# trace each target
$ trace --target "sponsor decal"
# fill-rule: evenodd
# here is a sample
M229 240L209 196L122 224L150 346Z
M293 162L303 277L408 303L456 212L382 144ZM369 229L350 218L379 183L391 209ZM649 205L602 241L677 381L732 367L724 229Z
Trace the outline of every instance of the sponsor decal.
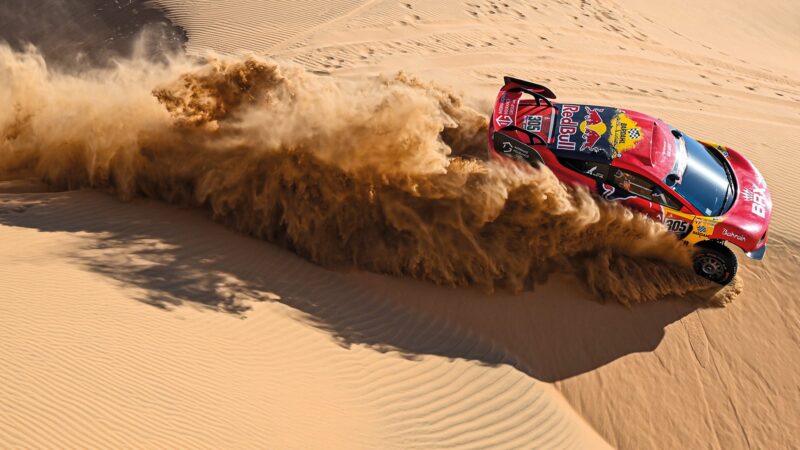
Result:
M601 180L605 178L604 174L600 172L597 171L598 167L594 165L584 172L585 174Z
M669 231L681 236L685 234L689 231L690 224L684 221L676 219L668 219L664 222L668 230Z
M542 125L543 121L543 117L539 115L528 115L523 117L522 129L533 133L537 133L541 132Z
M556 150L576 150L586 153L601 153L610 158L619 158L622 153L635 147L644 137L644 132L637 122L631 118L624 111L613 108L589 106L565 105L561 107ZM581 116L582 120L576 119Z
M695 227L695 234L705 237L707 237L713 234L716 224L716 222L712 220L708 220L701 218L696 218L694 222L696 226Z
M739 235L724 228L723 229L722 231L724 236L735 239L739 241L745 241L746 239L743 235Z
M766 194L766 189L753 184L751 188L746 188L742 190L742 196L744 200L751 203L751 212L756 215L762 218L766 218L767 201Z
M612 157L616 158L621 156L622 152L632 149L644 137L641 129L635 121L628 117L625 112L618 110L611 122L611 132L609 138L613 153Z
M580 148L580 151L587 151L595 153L599 151L599 149L595 149L594 147L600 139L607 131L607 127L600 114L604 111L604 108L594 108L586 107L586 114L583 122L580 123L579 128L582 134L583 142Z
M519 96L509 96L507 93L503 93L498 101L498 106L496 112L496 117L495 121L498 126L502 128L503 127L509 126L514 124L514 117L516 117L517 108Z
M502 128L513 124L513 120L510 116L506 115L502 115L497 117L496 122L498 126Z
M580 111L580 107L575 105L562 105L560 113L560 117L558 131L558 136L556 144L556 148L559 150L569 150L574 151L576 148L576 142L571 141L571 137L578 131L578 123L573 118L574 114Z
M511 138L501 133L496 133L494 139L496 149L504 155L510 158L520 160L530 161L532 155L530 150L526 146Z

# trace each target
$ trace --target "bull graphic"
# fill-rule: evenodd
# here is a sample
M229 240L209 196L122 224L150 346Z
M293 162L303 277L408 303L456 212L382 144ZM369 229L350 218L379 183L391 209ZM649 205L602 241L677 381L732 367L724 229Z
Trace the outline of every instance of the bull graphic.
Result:
M597 152L599 150L594 148L597 143L606 132L608 128L600 115L604 110L603 108L592 108L586 107L587 113L582 122L580 123L579 128L582 133L583 141L579 151Z

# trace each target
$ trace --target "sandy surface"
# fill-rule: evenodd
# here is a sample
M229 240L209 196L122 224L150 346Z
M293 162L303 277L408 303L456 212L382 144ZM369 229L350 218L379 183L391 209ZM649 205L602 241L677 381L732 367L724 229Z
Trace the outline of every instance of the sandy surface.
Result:
M618 105L653 113L690 134L737 148L756 163L773 192L774 212L766 260L751 263L739 251L741 294L723 308L707 308L676 298L624 307L607 297L600 302L569 274L554 276L531 292L489 295L476 288L445 288L406 278L321 268L278 246L242 235L210 220L205 212L138 198L128 202L91 190L51 192L36 181L0 181L0 448L127 447L256 448L453 447L478 448L794 448L800 441L800 239L800 206L796 198L794 158L800 139L800 10L793 0L703 2L645 2L401 1L228 1L160 0L168 19L185 30L190 55L255 53L317 73L350 80L402 71L460 92L469 106L486 114L505 74L545 83L562 99Z

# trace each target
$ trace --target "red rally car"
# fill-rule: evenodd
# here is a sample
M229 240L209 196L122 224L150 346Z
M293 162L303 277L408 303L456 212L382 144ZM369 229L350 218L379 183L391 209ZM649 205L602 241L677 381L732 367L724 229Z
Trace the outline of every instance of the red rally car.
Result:
M582 186L610 201L617 201L658 221L694 248L694 269L700 275L719 284L728 284L736 274L737 258L727 244L732 244L742 249L748 257L759 260L764 257L772 206L771 198L764 179L752 163L739 153L727 147L694 139L659 119L637 112L620 108L579 104L561 104L550 101L556 98L550 89L534 83L506 76L504 86L498 94L489 130L489 159L513 160L536 167L543 163L564 183Z

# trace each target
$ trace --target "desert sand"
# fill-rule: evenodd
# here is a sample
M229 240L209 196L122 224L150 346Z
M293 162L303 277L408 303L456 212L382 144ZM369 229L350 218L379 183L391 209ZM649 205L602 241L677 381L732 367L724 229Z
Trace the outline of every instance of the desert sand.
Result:
M796 448L800 442L800 210L795 187L795 155L800 142L800 7L791 0L672 1L356 1L161 0L149 3L46 1L0 7L0 36L11 44L0 49L0 353L0 448ZM376 196L410 202L403 189L359 184L379 167L387 180L417 180L420 198L456 195L437 184L438 169L450 187L474 170L487 199L503 201L514 187L492 168L448 168L437 134L454 119L461 128L479 130L505 74L529 79L551 87L560 99L616 105L652 113L690 134L739 149L758 166L773 193L774 211L765 261L748 261L740 251L739 279L721 307L701 302L693 284L675 274L670 289L649 278L650 265L610 287L591 281L592 270L578 263L560 274L546 257L523 273L548 273L537 285L462 283L473 274L455 263L474 264L462 243L399 246L379 259L386 243L375 237L344 236L349 227L367 227L372 219L347 213ZM290 108L247 113L239 123L237 97L207 114L194 114L181 97L201 85L223 97L194 57L227 61L256 84L287 78ZM602 219L616 213L561 192L545 178L519 181L579 215L592 210ZM664 237L647 224L621 218L631 242L647 256ZM320 165L270 156L261 146L303 153L307 140L319 143ZM325 211L272 223L269 205L316 205ZM260 186L278 176L294 190L279 203L263 202ZM589 228L596 240L625 255L624 235L610 228ZM406 233L448 233L408 220ZM449 268L416 273L404 264L411 259L429 270L444 261ZM263 64L250 73L236 65L250 57ZM133 61L107 67L109 58L123 58L134 47ZM569 253L576 244L557 241L550 250ZM490 262L506 264L513 254L499 253ZM169 56L183 39L187 56ZM265 90L281 104L281 85ZM352 127L363 111L381 112ZM323 183L341 188L331 193L312 189ZM37 45L40 53L23 53L26 40ZM425 253L430 247L442 250L441 259ZM448 104L448 94L462 98L463 104Z

